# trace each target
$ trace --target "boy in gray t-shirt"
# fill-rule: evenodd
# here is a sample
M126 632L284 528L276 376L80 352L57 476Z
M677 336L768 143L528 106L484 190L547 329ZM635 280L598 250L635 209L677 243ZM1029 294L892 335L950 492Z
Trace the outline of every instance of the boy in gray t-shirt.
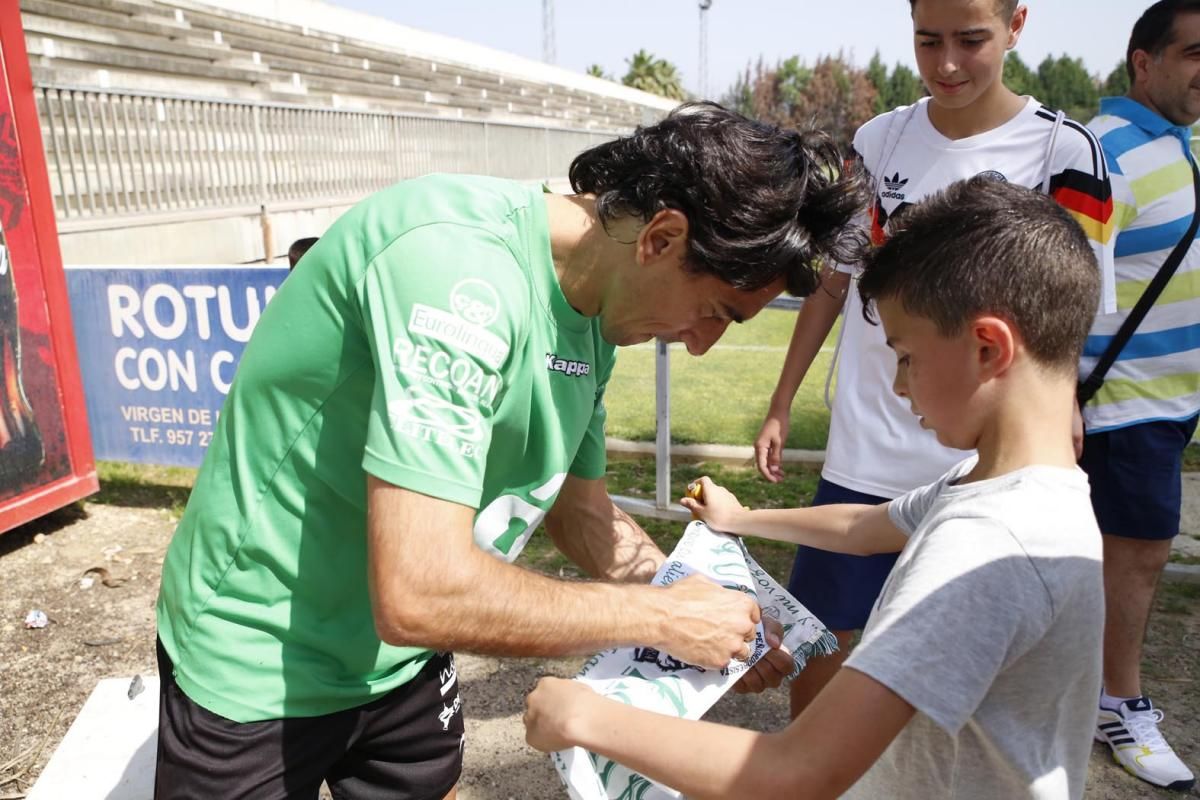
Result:
M901 552L855 652L809 707L783 732L768 734L666 717L605 700L580 683L544 678L528 699L527 740L547 752L578 745L616 760L693 798L790 797L1045 799L1082 798L1100 680L1103 607L1100 536L1090 505L1087 478L1075 465L1072 430L1076 365L1098 299L1100 276L1086 236L1066 212L1043 195L1003 182L975 177L915 206L893 223L893 238L867 256L859 287L868 317L876 310L898 361L894 389L944 445L978 452L935 482L882 506L834 505L800 509L746 511L732 494L703 477L701 499L682 502L713 528L855 554ZM764 683L779 678L760 669Z
M889 518L908 538L866 626L861 643L845 664L886 686L919 711L846 796L866 798L1057 798L1077 797L1082 793L1099 688L1102 621L1101 540L1091 510L1087 476L1074 467L1031 465L988 480L964 481L979 464L971 457L934 483L890 502Z

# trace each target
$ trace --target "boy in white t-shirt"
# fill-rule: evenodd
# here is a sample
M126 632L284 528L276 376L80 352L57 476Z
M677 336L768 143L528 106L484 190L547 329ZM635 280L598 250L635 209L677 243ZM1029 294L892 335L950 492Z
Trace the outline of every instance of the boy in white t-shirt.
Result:
M1100 278L1087 238L1061 207L1034 191L980 177L954 185L905 213L889 241L867 257L859 292L877 311L894 357L894 391L944 447L977 452L936 481L883 505L830 505L803 509L745 510L733 495L703 477L701 501L682 501L711 527L849 553L901 552L855 652L797 720L780 733L764 733L656 715L603 698L581 683L545 677L527 700L527 740L546 752L580 745L681 791L689 798L828 797L992 800L1081 798L1099 690L1103 608L1101 538L1091 509L1087 478L1076 466L1072 437L1076 364L1099 296Z
M868 224L874 245L887 238L890 220L910 205L956 181L982 174L1046 192L1071 212L1089 236L1101 268L1104 309L1116 309L1112 285L1111 189L1100 147L1086 128L1041 105L1035 98L1017 96L1002 83L1004 54L1018 43L1028 11L1015 0L910 0L917 65L930 97L874 118L858 130L852 146L871 177L872 193ZM961 457L919 427L902 402L886 390L893 360L881 333L853 313L846 314L836 357L837 379L823 471L813 503L882 503L937 478ZM854 631L861 629L895 559L890 554L863 558L800 547L791 574L789 591L838 635L840 652L813 661L791 687L793 718L812 699L849 653ZM843 307L857 308L851 267L830 271L799 313L784 365L755 445L757 467L768 481L780 480L780 456L787 437L792 400Z

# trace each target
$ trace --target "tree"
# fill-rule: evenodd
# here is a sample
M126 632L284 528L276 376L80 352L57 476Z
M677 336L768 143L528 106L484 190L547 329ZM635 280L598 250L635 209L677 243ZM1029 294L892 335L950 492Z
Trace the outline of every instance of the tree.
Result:
M720 104L747 117L754 117L753 90L754 78L751 71L751 67L747 65L745 72L739 75L732 86L727 90L720 100ZM758 73L762 72L762 62L760 57L757 67Z
M897 63L889 79L886 111L901 106L910 105L916 102L925 95L925 87L919 77L908 67Z
M897 107L912 104L924 95L924 87L918 76L907 66L896 64L890 74L877 50L868 65L864 74L877 93L873 109L876 114L884 113Z
M867 78L875 88L877 93L874 109L876 114L884 113L892 108L890 104L890 90L888 70L882 60L879 50L877 49L868 65L865 74Z
M768 68L760 61L752 72L749 68L725 97L735 101L732 105L750 117L791 128L815 127L827 132L843 147L849 144L856 129L873 116L878 92L863 69L852 67L840 53L836 56L823 56L810 68L798 56L779 61L774 68Z
M1130 82L1124 61L1122 61L1111 71L1100 87L1102 96L1123 96L1127 94L1130 88Z
M598 78L613 81L612 77L604 72L603 67L598 64L590 64L586 70L586 74Z
M1003 78L1005 86L1018 95L1035 97L1045 102L1044 91L1038 76L1024 62L1016 52L1009 52L1005 59Z
M1051 107L1063 110L1069 116L1075 119L1089 120L1093 117L1098 109L1099 93L1096 83L1086 70L1081 59L1061 55L1058 59L1048 55L1038 67L1038 76L1045 94L1040 99Z
M641 49L625 62L629 65L628 71L622 80L623 84L634 88L676 100L684 100L687 96L682 86L682 82L677 69L673 64Z

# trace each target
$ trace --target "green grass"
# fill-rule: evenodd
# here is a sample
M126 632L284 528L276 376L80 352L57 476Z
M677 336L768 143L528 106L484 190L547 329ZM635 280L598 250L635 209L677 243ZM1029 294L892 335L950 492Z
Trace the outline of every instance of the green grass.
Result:
M734 493L745 504L755 508L808 505L815 491L819 475L816 469L793 466L788 470L786 478L779 484L770 484L760 478L755 469L706 463L673 465L671 485L674 499L678 499L688 482L702 475L708 476ZM610 494L653 499L655 492L655 471L652 459L610 460L607 478ZM539 531L529 541L518 562L532 569L564 577L581 577L579 571L557 551L544 531ZM769 573L781 579L789 573L795 550L793 545L755 539L746 541L754 556ZM670 552L683 531L684 523L643 518L639 522L664 552Z
M177 518L181 516L197 472L191 469L102 461L97 466L102 490L88 501L112 505L167 509ZM753 507L788 507L810 503L816 488L819 473L812 468L792 467L780 484L770 484L758 477L757 472L750 468L701 463L676 465L672 473L673 496L680 496L688 482L705 474L734 492L744 503ZM655 490L655 468L651 458L610 461L607 486L612 494L653 498ZM519 562L530 568L554 575L579 576L575 566L561 555L542 530L528 542ZM773 574L787 576L795 547L773 542L756 540L750 546L761 565ZM671 552L684 527L681 523L650 519L638 519L664 552Z
M1160 583L1156 599L1158 611L1169 614L1190 614L1194 612L1200 599L1200 584L1164 581Z
M751 445L759 430L780 371L795 322L795 312L767 309L744 325L734 325L710 352L701 358L690 357L679 344L671 347L671 433L673 442ZM619 350L617 363L606 394L609 436L640 441L655 439L655 351L652 344ZM824 386L838 329L836 325L800 388L793 403L787 448L824 450L828 434L830 414L824 403ZM1200 471L1200 443L1195 442L1184 451L1183 471ZM776 350L742 350L746 346L779 348Z
M687 443L751 444L757 435L782 365L795 321L795 313L769 309L743 325L732 325L719 343L703 357L693 358L680 345L671 348L671 430L673 442ZM621 349L606 396L608 412L608 436L637 440L652 440L655 436L655 351L652 345ZM837 328L826 343L826 351L818 354L793 404L787 447L823 450L828 433L829 413L823 402L824 386ZM774 350L744 350L745 346L779 348Z
M97 464L97 472L100 483L100 492L89 498L90 502L113 505L168 509L178 519L182 514L197 473L196 469L177 467L167 467L100 460Z

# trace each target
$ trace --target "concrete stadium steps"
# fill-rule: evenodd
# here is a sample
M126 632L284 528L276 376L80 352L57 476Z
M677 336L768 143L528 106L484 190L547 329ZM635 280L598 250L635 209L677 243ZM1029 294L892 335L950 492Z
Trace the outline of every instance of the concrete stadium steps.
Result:
M98 44L34 34L26 36L26 47L31 58L40 57L40 66L53 66L52 61L91 65L109 70L114 85L118 85L118 76L124 72L154 72L213 80L233 81L253 84L266 80L267 72L219 63L214 59L201 58L133 50L123 45Z
M582 110L574 107L576 90L569 87L546 86L498 75L453 62L413 56L313 31L289 30L272 27L270 37L265 37L262 25L193 7L187 11L187 18L196 30L220 33L223 39L242 51L256 52L272 69L307 76L356 81L400 88L416 88L452 98L449 103L461 102L463 110L534 116L608 127L631 127L641 122L641 111L631 104L613 101L611 114L605 109L603 122L591 117L591 107L607 106L608 102L596 95L588 95ZM434 98L431 103L440 105L443 101ZM352 94L344 89L338 94Z
M243 263L280 257L294 237L320 234L335 216L358 199L395 181L431 172L467 172L560 185L571 159L580 151L663 114L669 103L615 86L556 68L327 6L310 18L290 3L277 6L249 0L20 0L64 259L69 263Z
M109 88L377 110L422 113L451 118L535 121L567 127L625 130L645 121L645 107L567 86L546 85L454 61L451 53L444 58L417 55L294 25L247 16L189 0L21 0L27 44L35 65L49 83L87 85Z
M171 38L190 32L190 24L185 21L181 23L174 18L162 19L156 16L145 16L140 10L138 16L108 8L87 6L77 2L68 2L64 0L20 0L23 21L27 13L37 14L62 20L79 22L99 27L112 27L133 32L160 34Z
M26 11L22 16L22 23L27 35L36 34L61 40L121 48L140 53L162 54L208 60L217 63L232 57L232 50L228 44L215 42L210 38L190 36L183 38L166 38L159 33L130 31L111 28L102 28L90 23L62 19Z

